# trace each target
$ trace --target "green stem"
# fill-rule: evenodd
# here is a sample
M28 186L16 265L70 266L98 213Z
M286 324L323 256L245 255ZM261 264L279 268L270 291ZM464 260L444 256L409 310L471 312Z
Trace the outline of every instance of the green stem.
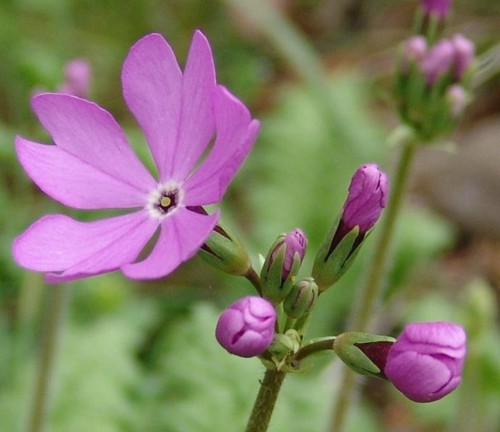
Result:
M246 428L246 432L266 432L269 424L276 401L282 384L286 374L285 372L268 369L265 373L259 392L255 401L253 409Z
M401 134L401 130L396 131L398 139L402 144L401 154L394 177L390 184L390 198L382 220L380 230L374 248L374 252L367 274L366 282L356 296L358 302L351 317L351 328L356 331L368 331L372 315L381 290L382 283L386 274L388 260L397 219L402 203L408 180L411 166L417 145L417 140L412 133ZM347 368L343 368L339 391L332 414L330 431L339 432L343 430L355 388L355 379L354 372Z
M297 353L294 358L296 361L300 361L310 355L319 352L327 350L333 350L333 344L336 338L335 336L330 336L332 337L327 337L315 339L306 345L301 348Z
M48 289L48 303L46 309L45 321L43 325L41 349L39 356L39 362L31 409L29 413L28 423L26 428L26 432L40 432L44 430L45 424L45 419L49 408L51 387L55 370L55 366L61 332L67 303L68 303L69 291L65 285L56 285Z
M244 276L255 288L259 295L262 296L262 288L261 281L259 276L256 272L253 267L250 267L246 274Z

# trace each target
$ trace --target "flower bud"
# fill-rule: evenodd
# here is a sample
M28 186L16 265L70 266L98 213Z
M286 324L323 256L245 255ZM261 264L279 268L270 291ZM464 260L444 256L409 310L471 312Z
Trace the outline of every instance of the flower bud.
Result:
M446 322L423 322L408 324L389 351L384 370L387 377L397 389L410 399L416 402L431 402L442 398L458 387L461 381L461 376L466 350L466 334L461 326Z
M425 37L420 35L412 37L405 42L403 47L402 56L402 62L401 67L404 73L408 72L411 64L418 64L422 61L426 54L427 50L427 41Z
M91 77L91 69L89 64L86 60L76 59L69 62L65 67L64 78L64 82L59 89L60 94L61 93L69 94L80 97L88 97Z
M421 0L421 4L425 15L435 15L441 19L447 16L449 10L451 5L451 0Z
M368 375L380 378L385 378L384 369L388 353L392 346L395 339L390 337L359 332L348 332L338 335L334 342L333 348L340 359L356 372L364 375Z
M235 302L225 309L218 320L215 333L218 343L230 353L242 357L252 357L262 354L270 345L273 340L276 317L276 313L273 305L263 298L255 296L247 296Z
M386 174L380 170L376 164L366 164L357 169L351 181L347 199L344 205L342 214L321 246L316 257L312 274L319 286L322 292L339 279L350 266L367 234L374 226L387 202L388 184Z
M245 248L239 239L230 231L226 228L222 228L220 225L216 225L214 229L199 251L199 255L206 261L213 266L227 273L234 275L245 275L251 266L251 261Z
M443 39L433 45L424 58L421 63L421 67L422 71L425 76L426 82L428 85L432 85L441 77L450 71L455 59L455 48L452 42L447 39Z
M294 283L304 257L307 245L307 240L303 231L298 228L290 232L279 236L272 246L265 260L261 273L261 278L263 286L263 292L264 296L276 304L281 302L287 295L290 291Z
M292 289L285 299L283 304L285 313L291 318L297 319L311 311L318 297L319 291L318 287L313 278L308 277L302 280L294 285Z
M454 78L459 81L464 75L470 66L474 58L475 51L475 47L474 43L462 35L461 34L457 34L452 37L451 42L454 48Z

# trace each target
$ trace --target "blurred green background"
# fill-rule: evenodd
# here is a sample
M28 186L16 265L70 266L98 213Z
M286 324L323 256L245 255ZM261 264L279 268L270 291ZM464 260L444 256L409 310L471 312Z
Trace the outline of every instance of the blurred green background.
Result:
M300 226L309 236L309 253L303 268L306 276L319 243L341 208L352 173L361 163L375 161L390 173L395 151L385 139L397 121L391 110L391 75L399 41L410 35L417 0L181 0L101 0L0 0L0 432L24 431L33 396L37 363L54 288L43 284L42 276L17 268L10 253L12 239L42 214L60 212L87 219L87 213L67 209L45 196L32 184L17 163L13 143L16 133L41 142L49 139L30 110L29 99L36 89L56 90L63 80L64 65L75 57L89 60L93 71L91 98L114 114L141 155L146 151L144 140L121 96L120 68L131 44L148 32L160 32L170 41L182 64L194 29L201 28L212 44L219 80L243 100L263 125L255 148L224 198L222 221L239 234L250 251L256 266L278 234ZM409 320L453 320L466 326L469 334L469 354L463 386L456 393L434 404L420 405L408 402L387 383L376 380L364 380L359 405L351 414L348 431L498 431L500 427L500 339L498 313L500 279L500 180L496 160L500 165L498 59L489 55L498 43L500 2L456 0L448 33L461 32L476 41L485 65L476 98L454 139L456 151L425 149L418 155L408 201L399 226L392 269L386 284L383 313L377 318L378 331L394 335ZM196 257L166 279L153 282L133 282L116 273L71 283L60 337L46 430L52 432L199 432L243 430L264 369L256 359L244 360L229 355L215 342L214 329L218 314L229 303L253 290L247 281L221 274ZM308 373L287 378L270 428L274 431L323 431L326 427L341 365L330 355L321 355ZM342 332L354 294L371 251L371 238L350 273L318 303L308 335L313 338Z

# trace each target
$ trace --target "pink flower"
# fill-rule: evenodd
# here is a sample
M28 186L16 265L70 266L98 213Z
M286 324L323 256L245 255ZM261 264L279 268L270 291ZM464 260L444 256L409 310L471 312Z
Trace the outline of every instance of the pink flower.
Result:
M387 377L397 389L410 399L416 402L431 402L442 398L457 388L461 381L461 376L466 350L466 334L461 326L446 322L419 322L406 325L402 333L393 344L388 353L384 370Z
M226 308L219 318L216 328L216 338L222 347L232 354L242 357L253 357L261 354L268 348L272 341L274 336L274 329L276 318L276 313L273 306L270 302L263 298L255 296L248 296L240 299Z
M44 192L67 206L79 209L130 209L129 213L90 222L81 222L64 215L47 215L37 221L14 241L13 254L18 264L29 269L48 273L45 278L50 282L67 281L120 269L129 278L146 279L163 277L194 255L212 231L219 217L219 211L207 215L201 206L219 202L233 177L252 147L260 124L251 118L245 106L222 86L217 86L210 47L202 32L196 31L193 38L184 72L179 67L171 46L158 34L151 34L138 41L131 49L123 67L122 76L123 91L126 102L144 132L158 172L157 181L145 168L133 151L120 127L109 113L92 102L69 95L57 94L42 94L33 99L32 106L40 121L52 137L55 145L43 145L17 136L16 147L19 159L27 173ZM137 260L139 254L158 230L157 242L145 259ZM216 137L212 149L210 144L215 133Z

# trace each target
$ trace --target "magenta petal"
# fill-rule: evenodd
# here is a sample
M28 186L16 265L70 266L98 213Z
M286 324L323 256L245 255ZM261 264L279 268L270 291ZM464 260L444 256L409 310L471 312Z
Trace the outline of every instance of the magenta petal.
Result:
M143 190L150 190L154 188L156 183L149 172L145 168L133 151L120 127L109 113L94 103L73 96L61 94L42 94L33 98L32 105L40 121L50 134L57 146L84 162L116 179L133 187L139 187Z
M204 205L220 201L230 182L248 154L255 141L260 125L258 121L251 119L250 114L246 107L227 90L219 85L214 96L214 107L216 120L217 136L213 149L200 167L186 182L186 205Z
M193 37L183 77L182 104L182 111L180 119L179 133L170 174L173 178L184 179L192 170L215 133L215 124L211 98L216 86L214 65L210 46L206 38L200 31L196 31ZM167 180L163 177L159 180ZM164 169L163 173L168 172Z
M37 221L15 240L13 246L13 254L16 261L19 265L32 270L46 272L63 272L60 274L47 275L47 280L51 282L75 279L114 270L125 264L133 261L141 250L152 236L158 225L157 221L149 217L146 211L140 211L131 214L90 222L80 222L63 215L50 215L43 217Z
M115 208L126 208L143 206L146 201L147 191L123 182L74 156L58 146L40 144L17 137L16 142L17 155L26 172L41 189L53 198L64 204L75 208L86 209Z
M161 231L157 242L151 253L145 260L132 264L123 265L122 269L123 273L128 277L135 279L150 279L163 277L175 270L180 264L195 255L213 229L219 217L218 211L211 215L205 215L193 212L184 208L179 208L175 213L170 216L165 218L161 225Z
M158 34L150 34L138 41L131 49L123 65L122 76L123 93L127 104L145 133L150 149L160 174L161 179L165 179L169 174L177 141L182 105L182 75L172 49L162 36Z
M385 370L387 377L391 380L395 387L411 400L418 402L428 402L439 399L457 387L460 382L460 378L456 379L444 363L438 359L425 355L410 351L398 355L398 357L388 364Z

